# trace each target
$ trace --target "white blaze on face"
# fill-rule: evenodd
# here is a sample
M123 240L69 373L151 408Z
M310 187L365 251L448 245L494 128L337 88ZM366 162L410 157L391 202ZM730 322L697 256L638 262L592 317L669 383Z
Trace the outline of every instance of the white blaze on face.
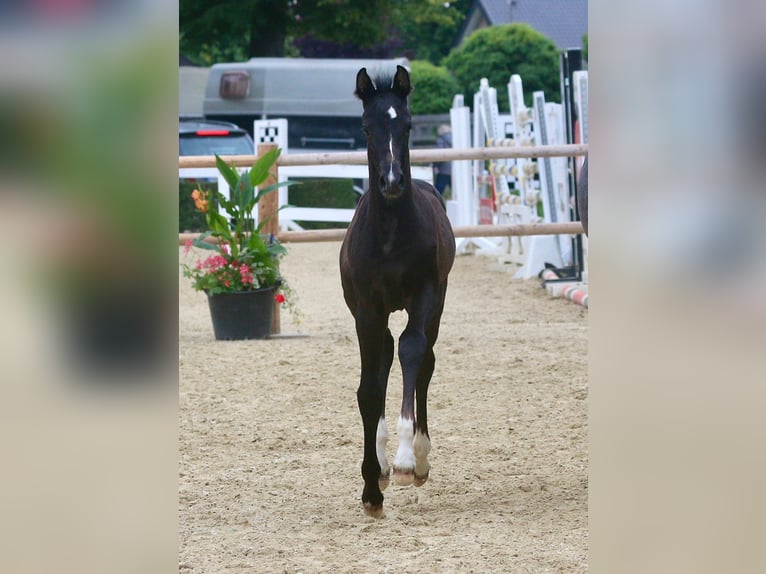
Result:
M413 450L414 428L414 421L411 419L400 418L397 425L397 431L399 443L398 449L394 461L394 466L399 469L415 469L415 456Z
M389 141L389 148L391 156L391 166L388 177L390 182L393 183L395 178L394 179L393 168L394 158L392 142L392 138L390 136ZM387 111L388 114L391 119L396 119L397 115L396 111L392 105Z
M385 418L381 417L378 423L376 437L376 452L381 471L380 470L382 476L388 476L389 471L386 454L386 446L388 438L388 432Z
M390 169L388 177L389 178L389 182L393 183L395 178L394 177L393 169L394 159L393 147L392 143L392 139L390 136L389 141L389 148L391 156L391 160Z

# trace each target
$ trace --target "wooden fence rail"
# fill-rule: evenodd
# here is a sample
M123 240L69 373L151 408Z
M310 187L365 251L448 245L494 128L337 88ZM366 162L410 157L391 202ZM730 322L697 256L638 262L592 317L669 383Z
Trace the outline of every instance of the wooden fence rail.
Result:
M500 237L542 235L575 234L583 234L583 228L579 221L573 222L503 225L456 226L453 230L457 238L474 237ZM326 229L322 230L282 231L277 233L277 237L282 243L315 242L325 242L342 241L345 235L346 229ZM179 246L198 237L200 233L179 233ZM215 238L206 238L207 242L216 243Z
M568 144L555 146L529 146L513 147L505 146L455 149L449 148L418 149L409 151L411 163L423 163L439 161L478 160L507 159L512 158L566 157L587 155L588 144ZM353 152L331 152L296 154L287 154L280 156L277 166L333 165L361 165L367 163L367 151L355 151ZM215 167L215 159L211 156L179 156L179 168ZM237 156L221 156L227 163L242 167L250 167L259 156L251 155L239 155Z

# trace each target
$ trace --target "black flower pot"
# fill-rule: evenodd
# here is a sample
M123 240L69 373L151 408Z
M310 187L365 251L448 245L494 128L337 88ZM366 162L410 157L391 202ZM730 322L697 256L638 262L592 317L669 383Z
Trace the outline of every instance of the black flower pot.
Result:
M266 339L270 335L275 293L279 284L256 290L208 295L208 301L216 340Z

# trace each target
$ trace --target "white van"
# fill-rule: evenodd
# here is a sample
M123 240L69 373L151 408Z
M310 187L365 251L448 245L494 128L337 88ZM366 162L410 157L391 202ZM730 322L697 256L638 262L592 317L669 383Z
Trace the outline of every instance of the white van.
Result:
M245 62L215 64L210 69L203 102L204 118L234 122L253 136L253 122L257 119L284 118L288 119L288 145L291 152L314 150L350 150L366 148L366 143L361 127L362 104L354 95L356 75L360 68L365 67L371 75L377 72L394 73L397 64L409 68L409 61L405 58L387 60L357 59L253 58Z

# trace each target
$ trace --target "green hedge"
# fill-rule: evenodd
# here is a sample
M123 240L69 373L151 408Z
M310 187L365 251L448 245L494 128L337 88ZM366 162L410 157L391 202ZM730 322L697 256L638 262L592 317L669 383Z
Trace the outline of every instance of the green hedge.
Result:
M433 65L429 62L416 60L411 62L411 76L414 89L410 98L411 114L416 115L444 114L449 113L454 95L460 93L460 85L446 68Z
M473 33L458 47L452 50L442 63L458 81L462 92L466 95L466 102L472 102L472 95L478 91L481 78L486 77L492 87L497 89L499 110L509 110L508 96L506 87L512 74L519 74L522 78L526 105L532 106L532 92L542 90L548 102L560 102L559 58L557 49L552 40L525 24L514 23L506 25L483 28Z
M288 200L289 204L298 207L309 207L347 209L354 208L359 195L353 189L354 182L350 179L313 178L295 178L295 182L300 180L301 184L289 187ZM348 224L340 222L295 221L305 229L322 229L345 228Z

